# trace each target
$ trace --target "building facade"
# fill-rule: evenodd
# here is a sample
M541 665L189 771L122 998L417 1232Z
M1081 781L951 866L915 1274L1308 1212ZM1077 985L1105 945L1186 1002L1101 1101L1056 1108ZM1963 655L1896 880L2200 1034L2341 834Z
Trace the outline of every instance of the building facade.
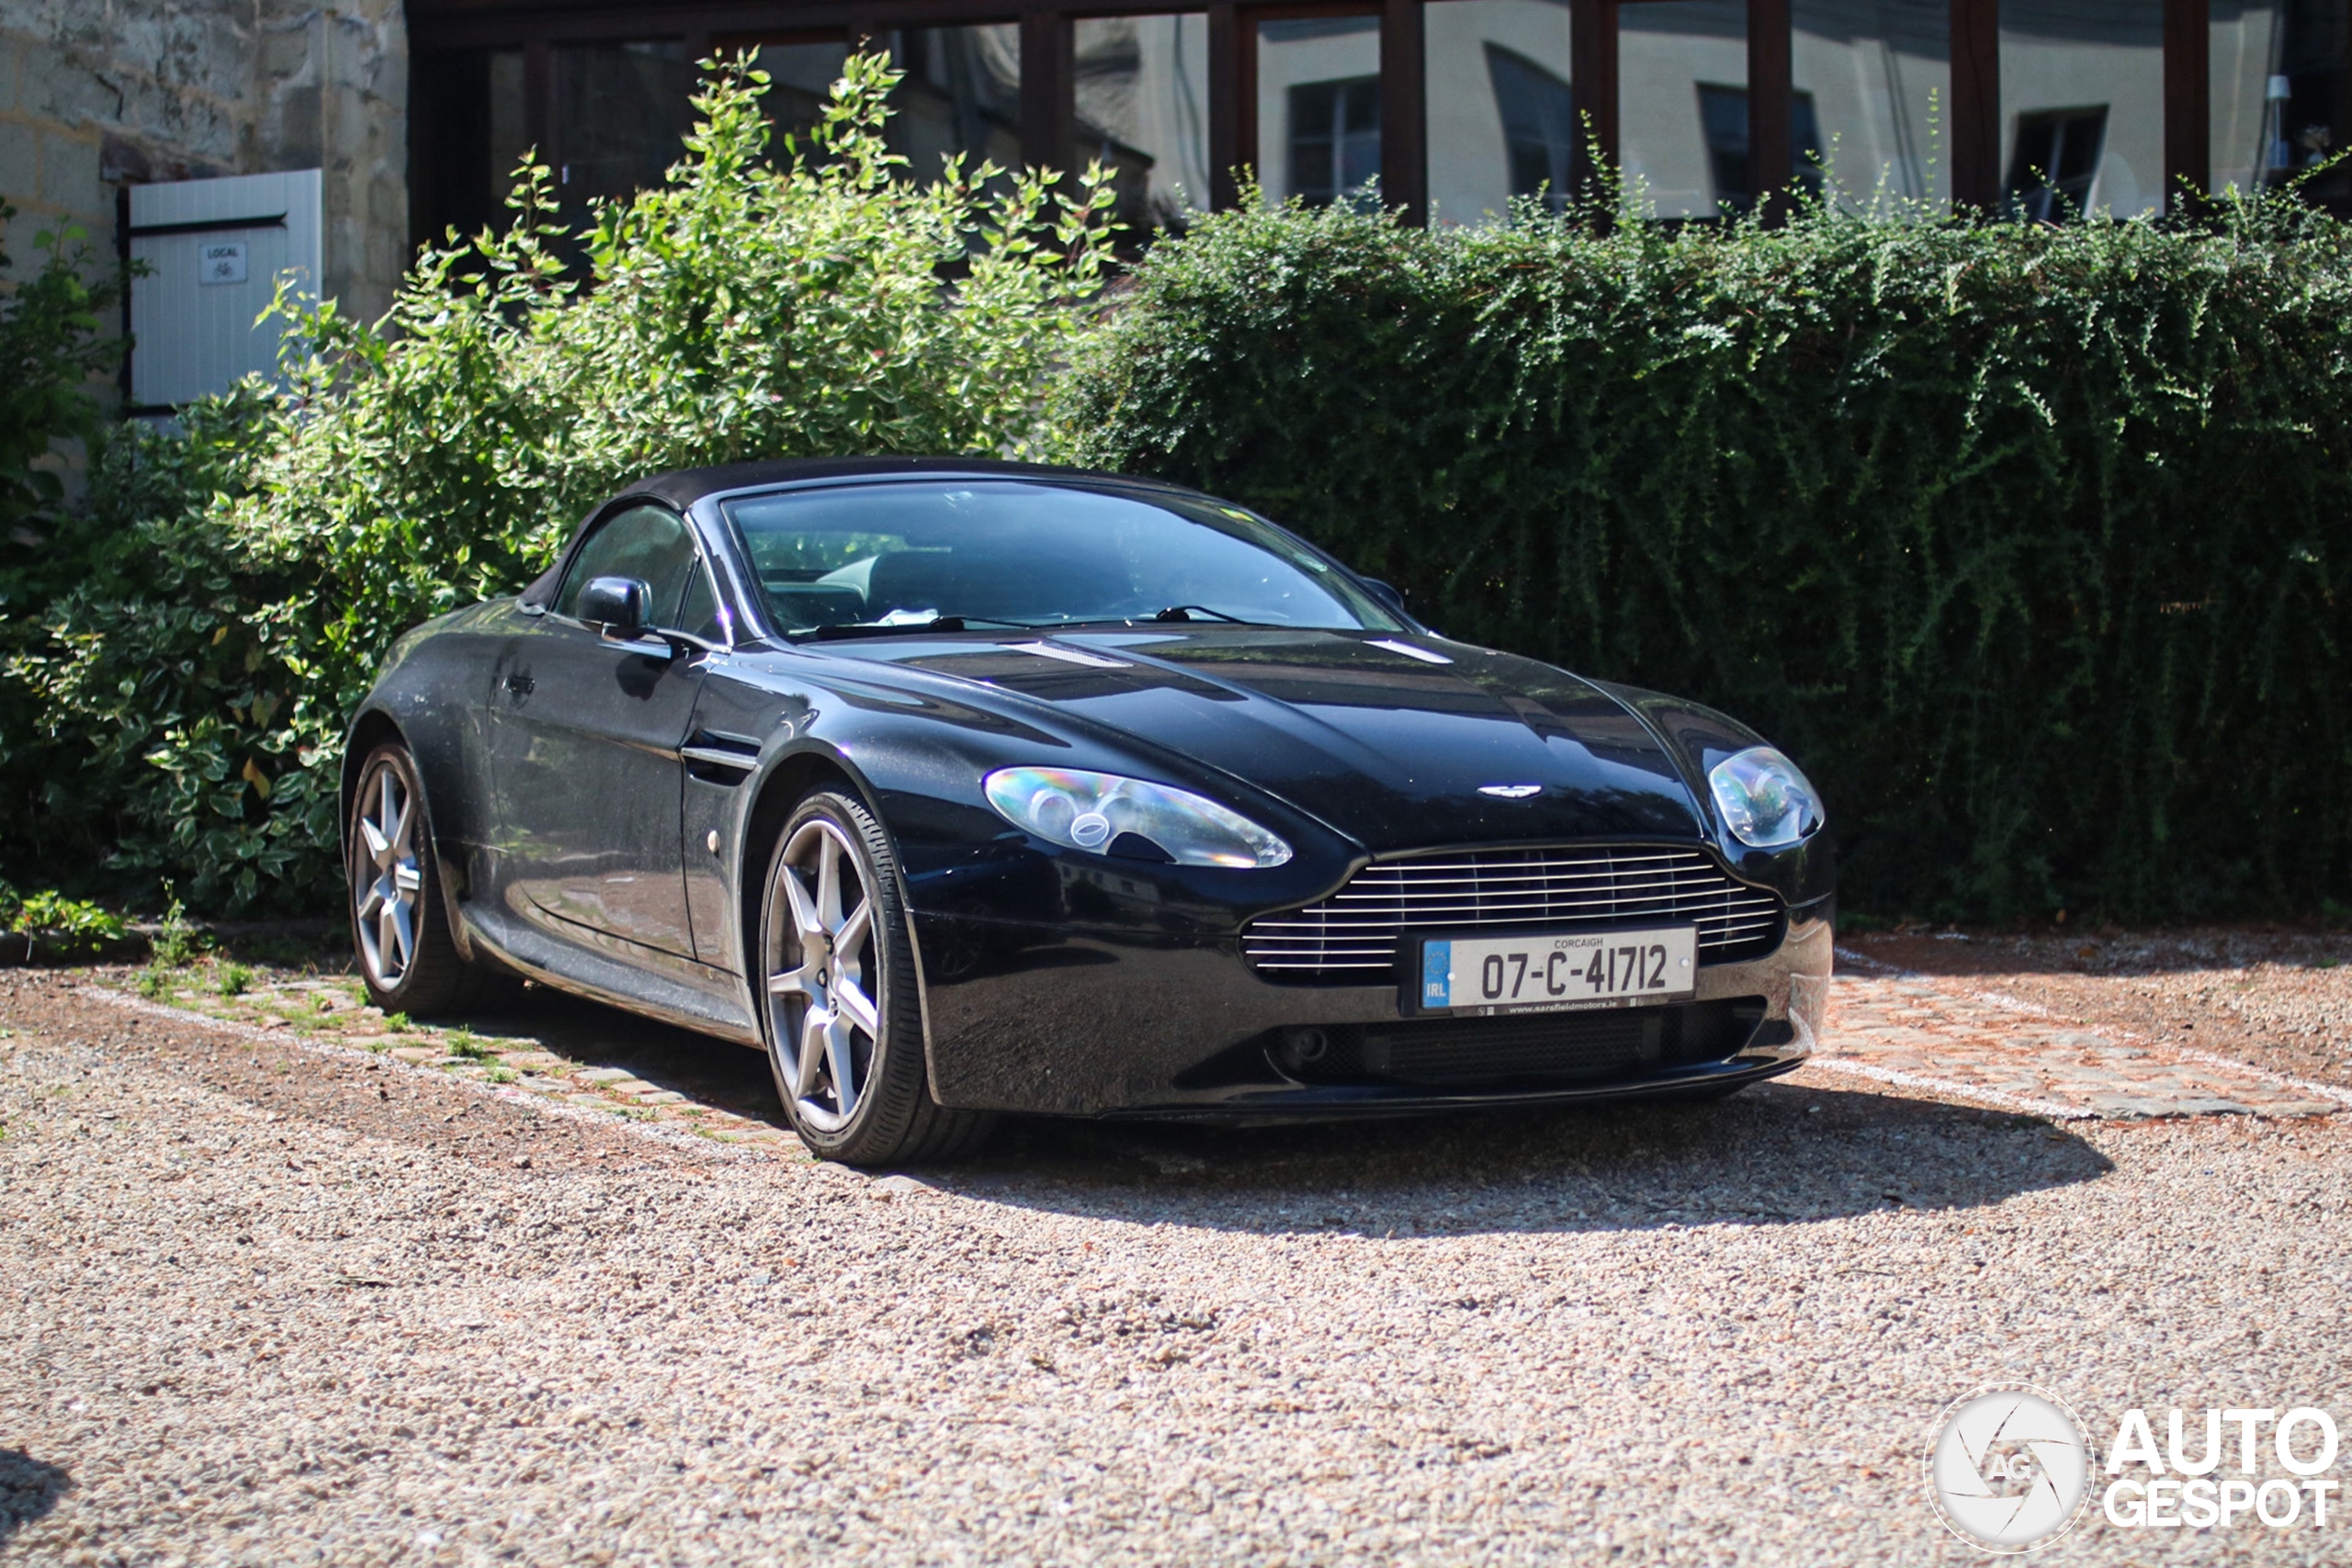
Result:
M413 223L408 203L408 40L401 0L344 0L322 6L305 0L0 0L0 197L19 210L6 237L13 265L28 265L34 232L72 220L105 248L121 245L129 187L166 181L321 168L324 215L322 290L360 312L384 310L408 261Z
M2352 0L1303 0L1176 9L1153 0L0 0L0 196L22 210L8 246L24 265L28 225L69 216L104 243L116 239L126 188L148 182L311 167L323 170L323 290L359 313L381 310L415 245L497 220L512 172L529 148L549 164L569 215L650 181L677 153L698 58L752 49L775 77L775 116L786 130L810 121L845 51L861 39L889 49L907 73L892 135L921 174L950 153L1069 167L1099 158L1116 168L1125 216L1145 228L1180 227L1201 209L1260 199L1384 200L1420 222L1487 222L1517 198L1554 204L1615 168L1635 202L1666 220L1707 220L1797 187L1847 203L2017 209L2054 220L2083 211L2141 213L2284 178L2333 151L2352 111ZM2331 175L2316 194L2340 204L2346 182Z

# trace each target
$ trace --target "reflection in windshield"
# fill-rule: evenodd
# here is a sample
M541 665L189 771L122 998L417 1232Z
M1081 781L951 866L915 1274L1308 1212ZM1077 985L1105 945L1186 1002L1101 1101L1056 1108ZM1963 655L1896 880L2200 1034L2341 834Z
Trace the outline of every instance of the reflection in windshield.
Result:
M878 632L952 621L975 627L1033 627L1160 619L1323 628L1398 630L1401 623L1327 562L1243 510L1179 497L1028 480L956 479L875 483L741 497L726 502L776 628L789 635L850 627Z

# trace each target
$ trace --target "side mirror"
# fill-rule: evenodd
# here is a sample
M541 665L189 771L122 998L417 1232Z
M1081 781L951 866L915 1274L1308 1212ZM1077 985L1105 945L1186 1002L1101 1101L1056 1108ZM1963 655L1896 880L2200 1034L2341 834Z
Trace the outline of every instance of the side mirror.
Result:
M650 621L650 588L644 581L615 576L593 578L582 590L576 605L579 619L600 627L607 637L631 640L645 634Z
M1404 595L1396 587L1382 580L1363 578L1360 581L1378 602L1400 615L1408 615Z

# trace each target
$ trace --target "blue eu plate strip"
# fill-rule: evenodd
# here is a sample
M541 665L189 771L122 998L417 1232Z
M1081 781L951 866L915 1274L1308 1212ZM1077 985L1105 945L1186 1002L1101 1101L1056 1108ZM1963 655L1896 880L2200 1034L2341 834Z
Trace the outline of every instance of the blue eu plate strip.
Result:
M1450 1007L1451 941L1430 941L1424 943L1423 961L1423 1006Z

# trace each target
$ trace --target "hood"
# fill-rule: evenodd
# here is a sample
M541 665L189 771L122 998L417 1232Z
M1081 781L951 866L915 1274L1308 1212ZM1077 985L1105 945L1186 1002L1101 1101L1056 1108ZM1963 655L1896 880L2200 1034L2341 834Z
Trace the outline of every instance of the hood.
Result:
M1016 693L1131 738L1141 749L1174 751L1270 793L1380 853L1462 843L1597 837L1710 839L1709 825L1689 792L1679 763L1632 712L1590 683L1545 664L1419 635L1186 626L1029 636L885 638L830 645L826 650L862 661L905 665Z

